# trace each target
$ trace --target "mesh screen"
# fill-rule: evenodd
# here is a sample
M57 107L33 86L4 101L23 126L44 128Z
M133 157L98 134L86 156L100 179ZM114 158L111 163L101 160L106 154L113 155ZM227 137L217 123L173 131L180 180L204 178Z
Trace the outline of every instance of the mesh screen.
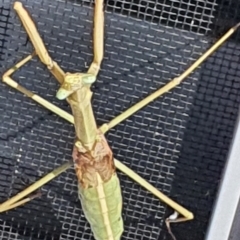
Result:
M186 0L182 1L168 0L161 1L151 0L127 0L119 1L113 0L104 1L107 3L106 8L107 10L119 13L142 20L157 24L162 24L167 25L173 27L179 27L183 29L191 30L204 33L209 29L213 15L216 4L216 1L192 1ZM81 2L92 6L93 2L92 0L81 0L83 1L75 0L71 0L72 2L77 3Z
M203 239L232 133L239 99L237 95L239 85L237 81L239 47L229 42L181 85L149 105L110 131L106 136L116 157L167 195L175 199L196 214L196 220L172 227L178 239ZM214 18L216 2L210 1L117 1L108 1L106 6L105 21L105 54L101 71L93 88L93 107L99 125L106 122L166 83L183 71L208 48L213 41L206 36L210 31ZM0 191L1 201L7 199L67 160L71 159L71 153L74 135L74 127L63 120L4 84L0 83L0 150L1 184ZM91 231L83 213L78 199L75 173L72 168L41 188L42 197L19 208L0 215L0 230L2 239L93 239ZM53 58L66 71L86 71L92 59L92 1L55 1L50 3L46 0L36 1L23 1L31 14ZM172 210L119 171L124 201L123 217L125 224L123 239L170 239L166 231L164 220ZM34 50L19 20L12 8L12 1L5 1L1 5L0 27L1 59L1 70L5 70ZM38 59L34 59L15 74L14 78L26 87L69 112L70 108L65 101L61 102L55 99L55 93L59 86L56 81ZM220 31L216 29L215 36Z

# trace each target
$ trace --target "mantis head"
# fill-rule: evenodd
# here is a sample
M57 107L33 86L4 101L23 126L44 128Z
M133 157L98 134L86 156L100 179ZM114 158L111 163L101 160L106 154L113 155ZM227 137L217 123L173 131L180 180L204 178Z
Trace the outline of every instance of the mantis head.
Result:
M66 73L63 84L61 86L56 95L56 97L60 100L66 99L68 97L73 93L78 90L79 90L85 86L89 86L96 81L96 76L86 73L73 73L75 74L70 73Z

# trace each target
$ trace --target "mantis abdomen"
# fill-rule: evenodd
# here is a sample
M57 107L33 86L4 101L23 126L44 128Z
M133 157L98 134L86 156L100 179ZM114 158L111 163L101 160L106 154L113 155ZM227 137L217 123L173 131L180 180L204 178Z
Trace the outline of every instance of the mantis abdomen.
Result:
M122 197L120 185L119 180L116 174L112 175L109 181L103 182L99 174L96 172L98 185L95 187L84 189L79 183L79 196L85 216L91 226L92 231L96 240L120 240L122 234L124 230L123 226L122 211Z

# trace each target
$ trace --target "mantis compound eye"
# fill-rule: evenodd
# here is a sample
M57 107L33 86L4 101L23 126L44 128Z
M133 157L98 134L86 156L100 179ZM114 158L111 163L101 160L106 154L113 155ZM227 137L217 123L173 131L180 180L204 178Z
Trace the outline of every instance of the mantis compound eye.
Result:
M95 76L91 74L87 74L82 76L84 77L82 79L84 84L93 84L96 80L96 76Z
M56 96L57 99L62 100L66 99L69 95L71 95L73 91L69 91L63 88L60 88L57 93Z

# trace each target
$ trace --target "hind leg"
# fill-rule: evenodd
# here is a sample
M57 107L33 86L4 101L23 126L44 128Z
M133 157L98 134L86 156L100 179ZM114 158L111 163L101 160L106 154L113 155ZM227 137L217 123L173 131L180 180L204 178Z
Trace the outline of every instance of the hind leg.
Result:
M14 208L22 205L26 203L39 196L41 194L34 194L33 196L27 197L25 197L38 189L59 175L64 172L72 166L72 162L68 162L57 168L31 185L27 188L6 201L4 203L0 204L0 213L3 212L7 211Z

